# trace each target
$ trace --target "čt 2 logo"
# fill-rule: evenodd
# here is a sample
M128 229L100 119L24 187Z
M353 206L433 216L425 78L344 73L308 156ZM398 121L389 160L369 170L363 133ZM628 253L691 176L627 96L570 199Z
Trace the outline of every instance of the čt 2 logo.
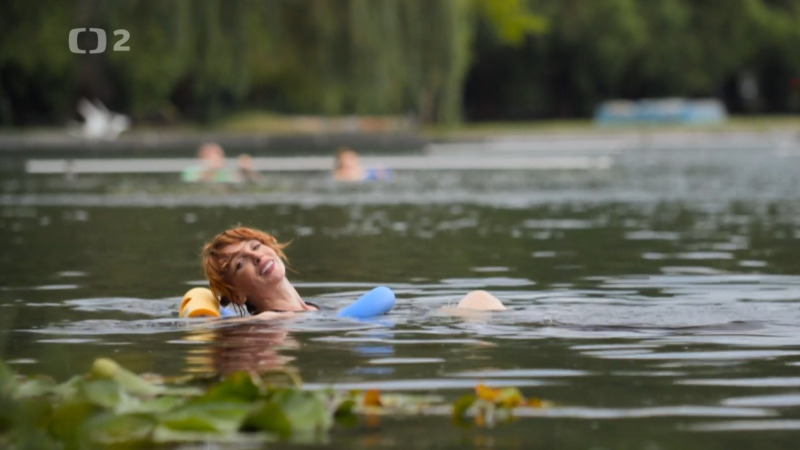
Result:
M107 46L107 38L105 30L98 28L75 28L70 30L68 40L70 52L78 54L94 54L105 53ZM81 49L78 43L78 36L83 32L89 32L94 33L97 37L97 48L90 50ZM130 51L130 47L126 44L130 38L130 33L124 29L118 29L113 32L114 36L120 36L120 39L114 44L113 51L118 51L125 52Z

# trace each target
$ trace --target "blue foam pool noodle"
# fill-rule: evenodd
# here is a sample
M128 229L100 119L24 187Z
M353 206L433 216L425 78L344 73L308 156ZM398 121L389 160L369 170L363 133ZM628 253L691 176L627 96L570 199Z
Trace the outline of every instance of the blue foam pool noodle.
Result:
M226 307L221 307L220 310L220 317L222 318L237 317L237 314L233 311L229 309Z
M364 294L348 306L340 310L337 314L338 317L345 317L359 319L365 319L386 313L393 308L395 301L395 296L393 292L390 288L383 286L379 286Z

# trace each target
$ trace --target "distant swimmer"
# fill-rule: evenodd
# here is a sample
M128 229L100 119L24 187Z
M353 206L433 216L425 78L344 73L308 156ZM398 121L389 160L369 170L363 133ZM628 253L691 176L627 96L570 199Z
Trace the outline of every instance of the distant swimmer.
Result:
M255 170L253 161L249 154L244 154L238 155L237 161L238 181L244 184L261 182L261 175Z
M235 181L235 174L226 167L225 153L222 147L216 143L205 143L199 147L197 154L198 163L182 171L181 176L183 181L190 182L229 183Z
M346 147L340 147L335 154L335 161L333 173L333 179L337 181L342 181L349 182L371 180L387 180L391 179L391 171L383 168L367 168L363 167L360 161L359 156L354 150Z

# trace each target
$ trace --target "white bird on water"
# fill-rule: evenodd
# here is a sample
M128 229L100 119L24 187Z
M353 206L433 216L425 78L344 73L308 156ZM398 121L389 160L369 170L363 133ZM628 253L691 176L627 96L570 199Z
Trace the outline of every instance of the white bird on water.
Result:
M79 131L73 133L81 137L91 140L113 140L117 138L119 134L128 129L130 125L130 119L125 115L112 112L106 108L104 104L98 100L92 101L83 98L78 101L77 110L84 120Z

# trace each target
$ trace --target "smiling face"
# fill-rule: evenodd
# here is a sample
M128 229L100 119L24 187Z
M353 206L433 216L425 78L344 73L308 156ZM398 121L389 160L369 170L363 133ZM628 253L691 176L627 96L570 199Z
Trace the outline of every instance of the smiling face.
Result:
M209 287L224 307L231 302L239 304L249 295L259 292L269 294L269 287L277 280L284 279L286 259L283 250L288 244L278 242L276 238L270 234L256 229L245 227L234 227L219 234L204 246L201 257L204 271L209 283ZM264 268L269 259L275 259L267 272L262 277L253 257L258 257L258 263ZM239 270L235 270L240 261L242 264Z
M263 297L282 280L285 278L285 266L279 255L270 247L255 239L251 239L246 241L230 244L222 249L222 253L229 258L225 268L226 275L236 295L231 300L237 304L244 304L247 298Z

